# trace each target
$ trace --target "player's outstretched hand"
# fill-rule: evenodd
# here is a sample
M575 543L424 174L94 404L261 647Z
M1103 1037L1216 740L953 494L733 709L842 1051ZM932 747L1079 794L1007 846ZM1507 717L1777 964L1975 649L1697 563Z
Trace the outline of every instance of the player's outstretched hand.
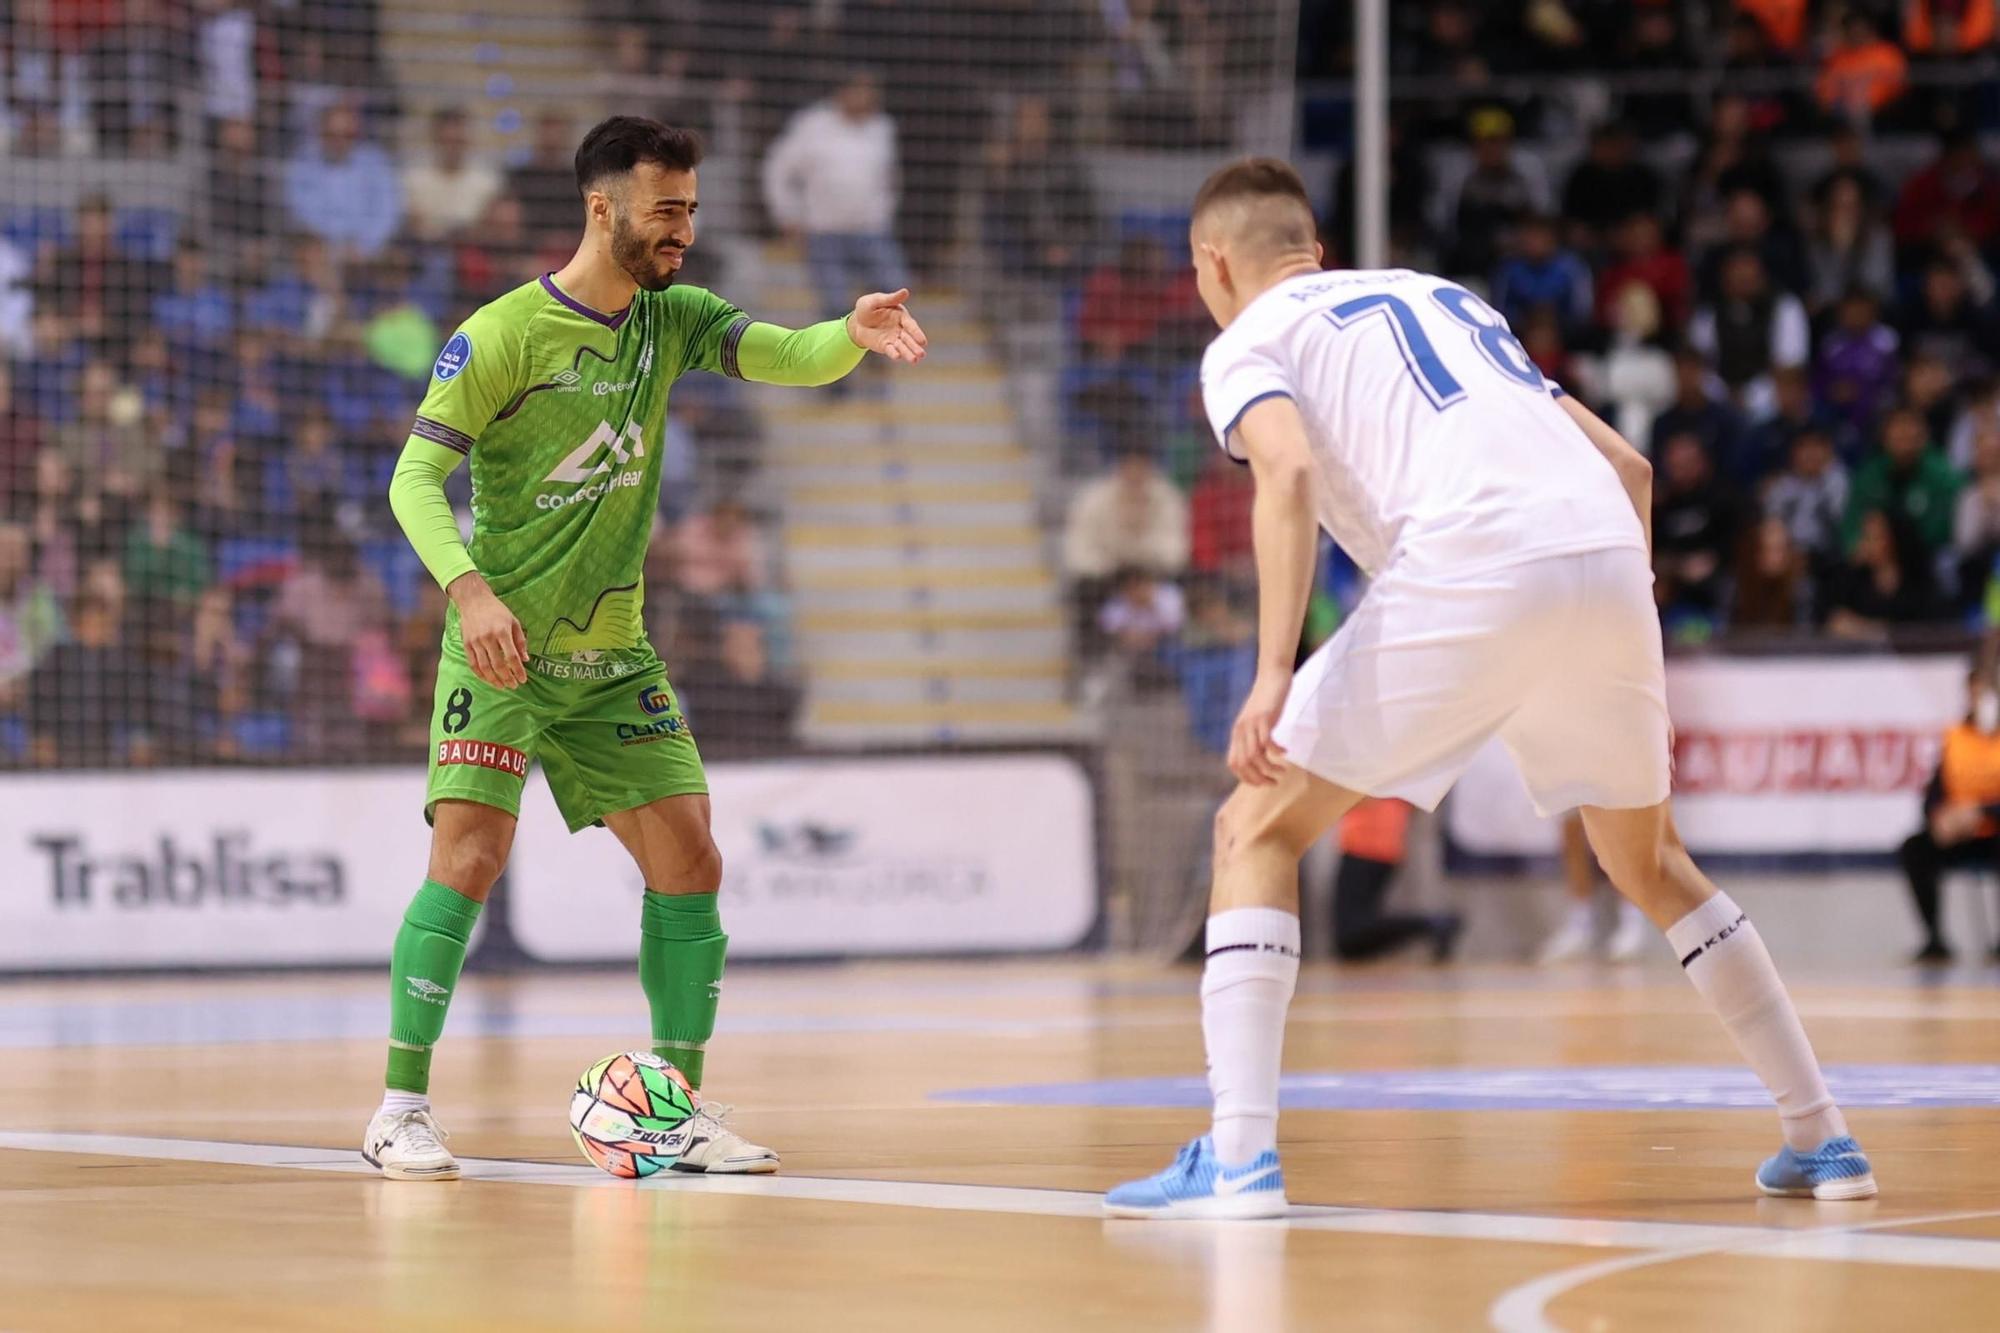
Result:
M1287 756L1271 737L1289 693L1290 679L1283 676L1267 677L1259 675L1231 730L1227 760L1231 773L1244 783L1254 786L1274 786L1282 778Z
M925 359L928 338L904 305L910 295L908 288L891 293L874 293L860 297L847 321L849 335L857 345L895 361L914 363Z
M447 592L459 609L462 642L469 664L479 678L501 689L513 690L526 682L527 645L521 623L477 573L468 573L453 581Z

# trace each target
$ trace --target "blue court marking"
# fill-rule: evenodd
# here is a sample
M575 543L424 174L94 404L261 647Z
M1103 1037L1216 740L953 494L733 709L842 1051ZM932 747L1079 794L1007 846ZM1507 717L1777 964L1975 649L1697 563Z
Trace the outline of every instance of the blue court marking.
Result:
M1281 1080L1280 1105L1286 1110L1649 1110L1771 1108L1771 1097L1750 1072L1744 1068L1665 1065L1526 1069L1440 1069L1288 1075ZM1825 1068L1830 1090L1844 1107L1959 1107L2000 1105L2000 1065L1836 1065ZM1206 1081L1196 1076L988 1087L937 1093L939 1100L1011 1105L1153 1108L1206 1108L1212 1103Z

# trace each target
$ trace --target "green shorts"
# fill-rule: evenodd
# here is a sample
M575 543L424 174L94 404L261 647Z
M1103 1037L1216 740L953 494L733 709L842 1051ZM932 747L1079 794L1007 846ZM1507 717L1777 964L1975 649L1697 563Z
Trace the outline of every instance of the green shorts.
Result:
M512 691L495 688L474 674L455 635L445 637L435 693L425 818L440 799L468 800L517 814L529 764L539 760L559 809L572 832L602 822L604 816L673 796L708 792L701 757L661 663L650 646L592 654L594 661L531 658L526 683Z

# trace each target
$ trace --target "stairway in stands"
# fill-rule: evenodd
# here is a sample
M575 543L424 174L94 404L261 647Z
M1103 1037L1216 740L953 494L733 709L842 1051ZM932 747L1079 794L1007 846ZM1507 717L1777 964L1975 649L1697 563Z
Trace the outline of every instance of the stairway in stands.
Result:
M422 4L391 3L382 7L382 52L387 66L413 107L423 110L449 105L465 107L482 135L498 120L514 144L525 144L535 109L544 104L563 105L596 89L604 54L590 38L591 26L579 0L427 0Z
M823 390L761 390L755 395L767 437L767 475L783 506L785 562L806 679L803 739L825 745L1035 741L1072 734L1076 719L1065 701L1066 637L1059 590L1040 525L1030 453L1020 439L1002 371L968 302L949 291L925 290L911 301L930 338L930 355L920 366L890 366L872 357L845 399ZM757 269L763 288L747 306L762 318L798 326L816 318L801 265L782 249L771 249Z

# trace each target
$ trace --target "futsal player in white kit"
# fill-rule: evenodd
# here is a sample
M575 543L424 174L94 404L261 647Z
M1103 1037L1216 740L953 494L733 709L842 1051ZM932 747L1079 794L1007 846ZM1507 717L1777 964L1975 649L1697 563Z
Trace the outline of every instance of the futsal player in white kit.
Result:
M1592 846L1613 884L1665 933L1676 957L1778 1104L1785 1146L1756 1173L1764 1193L1832 1200L1873 1196L1871 1166L1847 1131L1790 999L1754 926L1693 864L1669 811L1670 732L1650 561L1651 467L1615 431L1543 378L1499 315L1461 285L1409 270L1323 272L1312 211L1299 177L1282 161L1252 158L1218 170L1195 198L1190 239L1201 297L1222 329L1202 361L1204 403L1222 448L1254 471L1253 532L1260 587L1258 674L1231 734L1228 764L1240 783L1217 816L1202 1009L1215 1118L1160 1174L1112 1189L1106 1209L1117 1216L1270 1217L1287 1208L1275 1136L1282 1033L1298 970L1297 860L1363 796L1396 797L1431 810L1489 738L1501 738L1543 815L1579 808ZM1369 591L1345 626L1292 675L1322 527L1373 577Z

